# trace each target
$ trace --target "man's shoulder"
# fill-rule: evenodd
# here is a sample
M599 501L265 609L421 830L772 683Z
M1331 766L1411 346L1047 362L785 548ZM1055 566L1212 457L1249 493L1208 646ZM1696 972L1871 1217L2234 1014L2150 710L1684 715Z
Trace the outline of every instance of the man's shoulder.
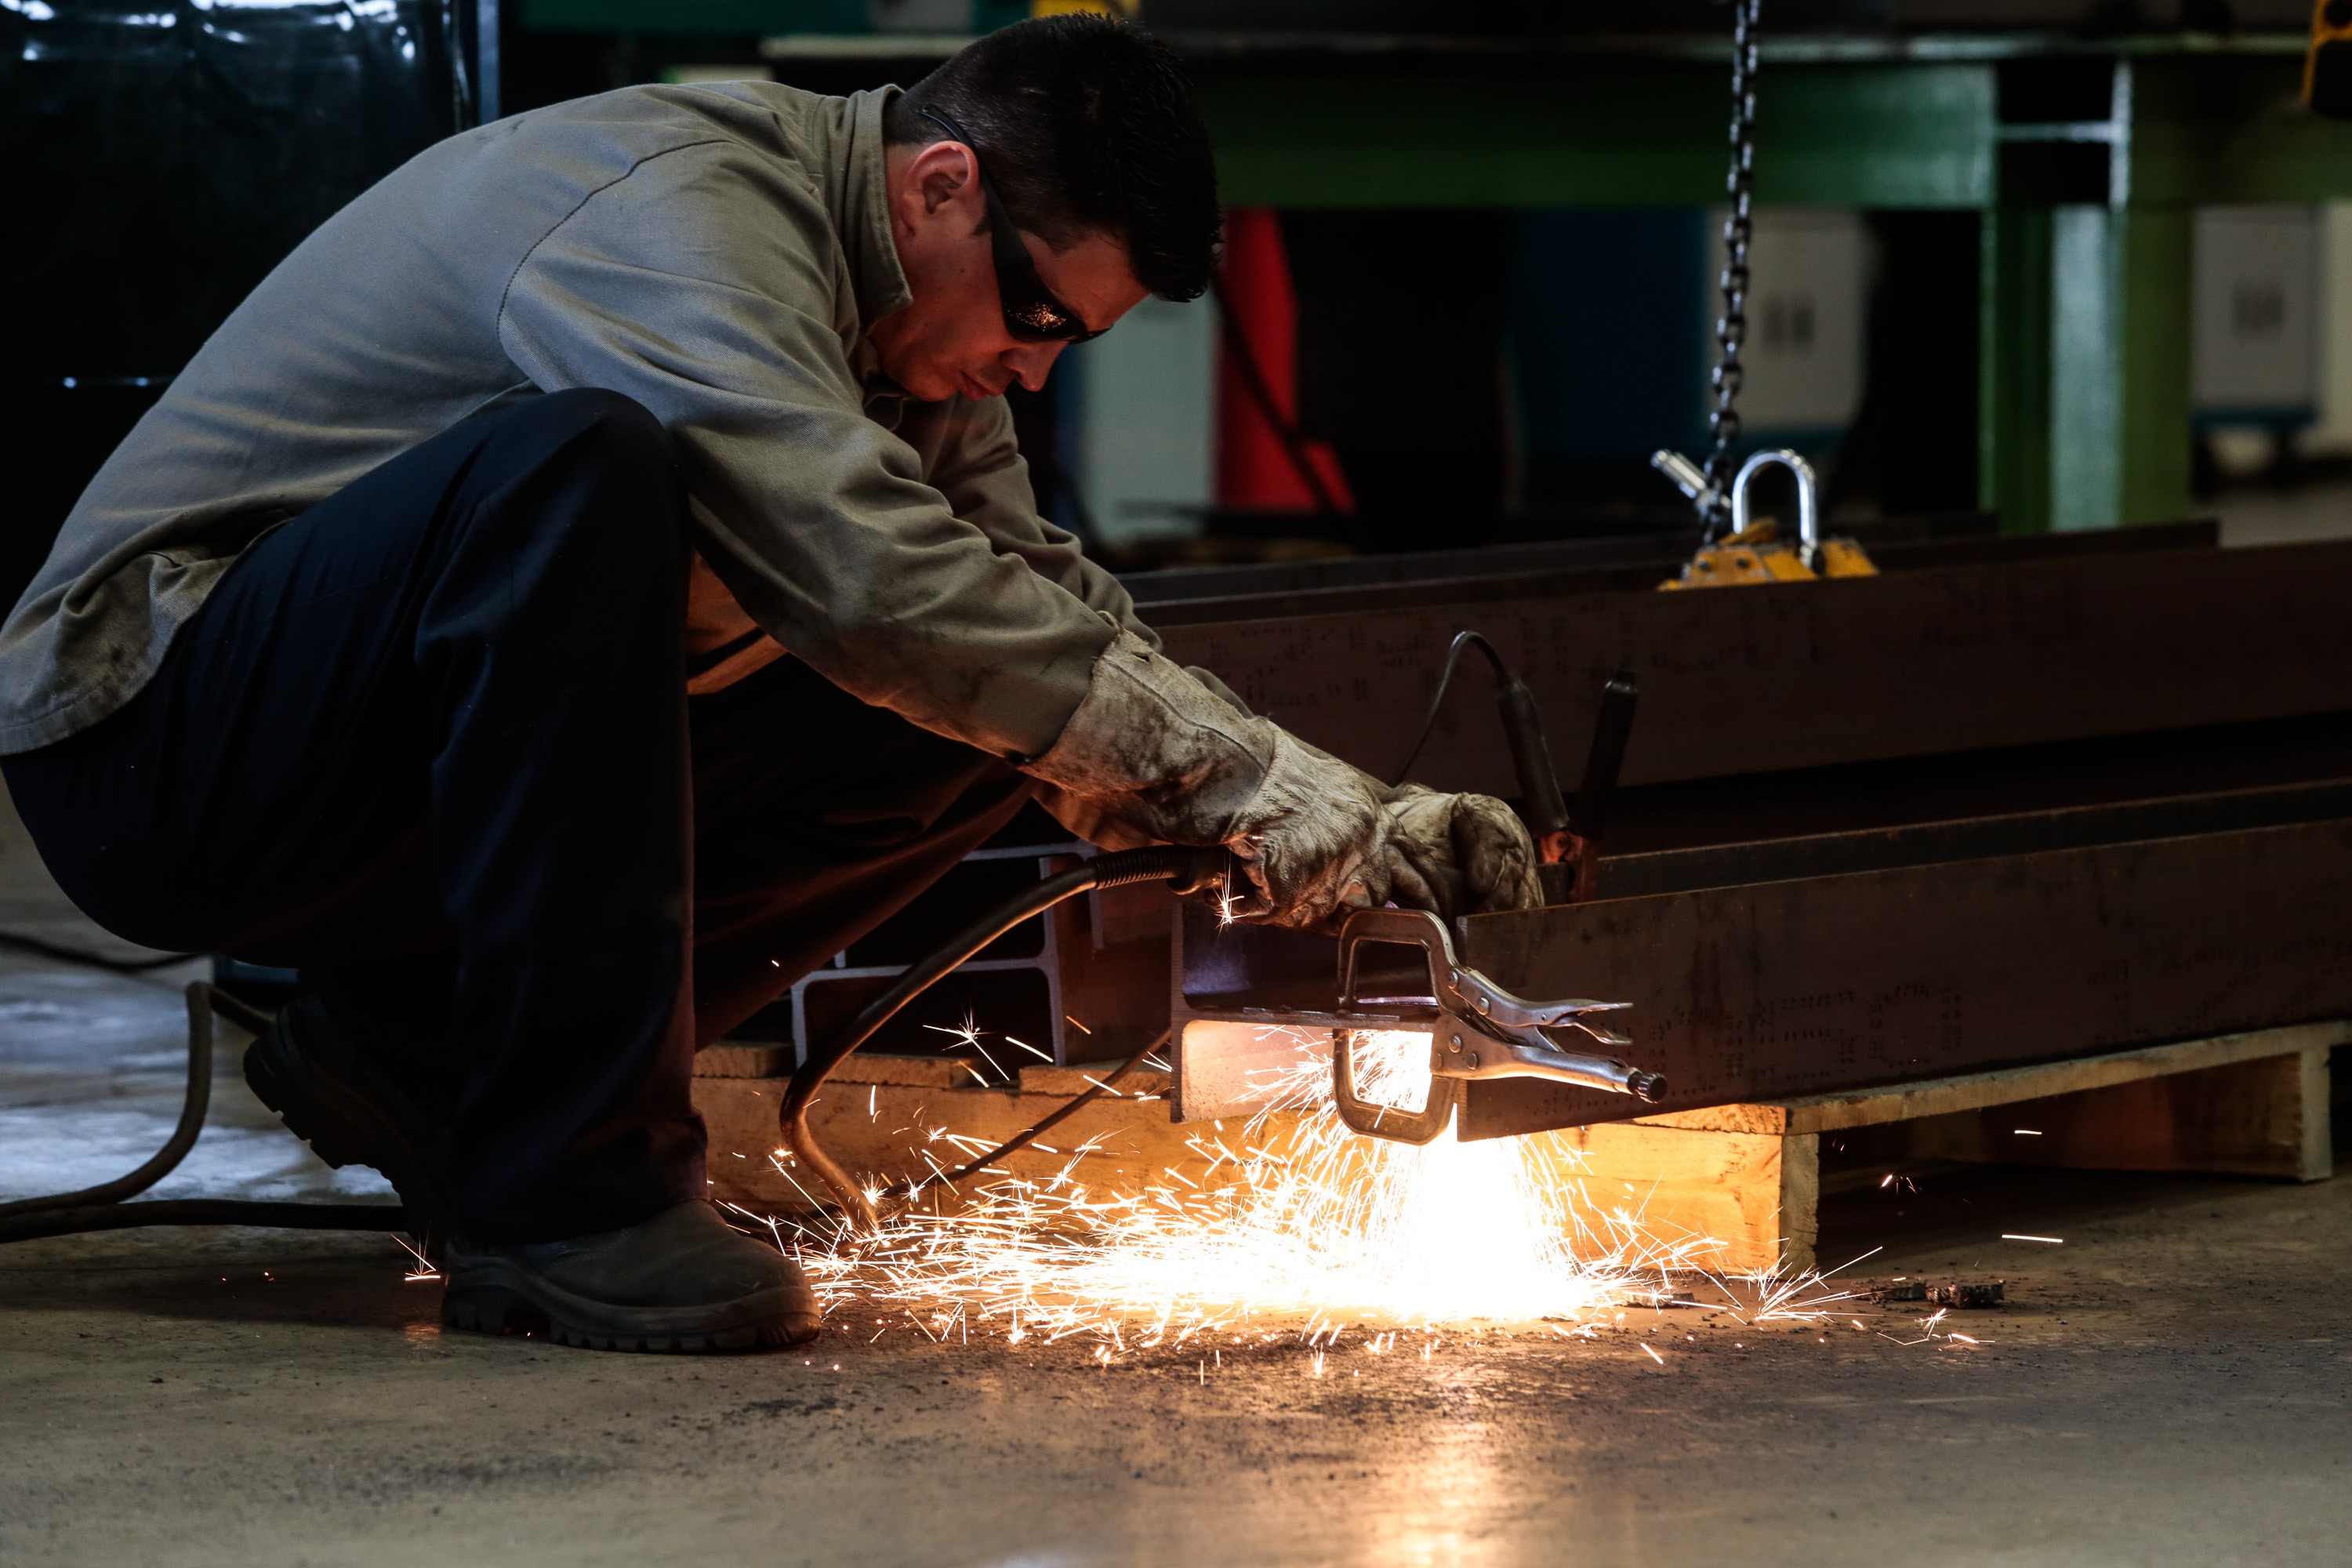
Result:
M719 144L738 146L768 158L818 166L840 157L856 102L766 81L731 81L679 85L659 84L628 87L525 112L470 134L507 139L514 154L539 160L562 149L631 163L690 147Z

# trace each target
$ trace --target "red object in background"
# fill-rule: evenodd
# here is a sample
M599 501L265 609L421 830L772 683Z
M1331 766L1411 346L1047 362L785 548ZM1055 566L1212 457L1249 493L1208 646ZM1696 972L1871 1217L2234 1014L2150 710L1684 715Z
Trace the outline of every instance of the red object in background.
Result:
M1334 510L1351 513L1355 507L1337 456L1326 444L1295 437L1297 410L1297 307L1277 214L1268 207L1230 210L1225 216L1225 247L1218 289L1228 333L1220 352L1217 412L1217 497L1220 506L1234 510L1321 511L1323 503L1300 470L1300 460L1265 410L1236 359L1233 338L1238 334L1263 378L1266 398L1288 426Z

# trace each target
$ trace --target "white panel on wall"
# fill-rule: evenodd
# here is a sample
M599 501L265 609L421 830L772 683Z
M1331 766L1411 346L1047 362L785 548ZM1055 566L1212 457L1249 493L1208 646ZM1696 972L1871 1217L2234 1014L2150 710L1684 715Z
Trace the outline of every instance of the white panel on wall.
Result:
M2304 437L2304 448L2315 452L2352 453L2352 202L2334 202L2318 208L2319 235L2315 258L2317 276L2317 421Z
M1083 500L1106 541L1116 544L1152 536L1196 533L1214 494L1216 323L1213 305L1205 300L1180 305L1148 298L1103 339L1066 351L1055 374L1072 377L1063 407L1075 412L1071 462Z
M2197 213L2194 243L2194 406L2200 417L2297 424L2315 413L2320 393L2320 212L2310 206L2209 207Z
M1744 384L1738 405L1744 428L1752 437L1839 433L1852 421L1862 398L1871 252L1867 226L1860 215L1848 209L1757 208L1751 249ZM1724 254L1720 209L1713 214L1705 314L1711 365Z

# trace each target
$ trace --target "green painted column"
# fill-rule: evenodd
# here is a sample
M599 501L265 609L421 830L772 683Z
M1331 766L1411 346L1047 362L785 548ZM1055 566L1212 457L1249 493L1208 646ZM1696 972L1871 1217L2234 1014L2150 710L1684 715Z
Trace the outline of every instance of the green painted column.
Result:
M1979 389L1979 504L1998 516L2008 531L2042 531L2051 526L2051 310L2052 208L2018 205L1992 207L1982 216Z
M2190 212L2181 208L2069 205L2052 213L2050 258L2049 528L2068 531L2180 519L2189 510L2191 388Z
M2114 112L2108 121L2005 128L1999 202L1986 214L1983 266L1980 497L2011 531L2070 531L2179 519L2189 512L2192 208L2166 191L2146 194L2135 175L2134 63L2115 62Z
M2050 214L2048 410L2048 529L2068 531L2110 527L2119 521L2123 390L2117 383L2119 337L2126 310L2119 296L2121 216L2104 205L2067 205Z
M2191 514L2193 335L2193 211L2182 206L2134 206L2113 215L2113 265L2119 274L2113 289L2120 309L2113 360L2119 397L2115 444L2121 471L2116 476L2116 522L2178 521Z

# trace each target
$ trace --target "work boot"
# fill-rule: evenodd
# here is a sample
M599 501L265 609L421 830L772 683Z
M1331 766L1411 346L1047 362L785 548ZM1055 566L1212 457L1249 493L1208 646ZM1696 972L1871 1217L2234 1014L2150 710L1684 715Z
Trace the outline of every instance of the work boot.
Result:
M352 1046L312 998L299 996L275 1016L245 1054L245 1076L257 1096L332 1168L356 1163L375 1168L392 1183L407 1212L410 1231L436 1260L454 1226L447 1171L446 1131Z
M815 1337L819 1307L798 1265L772 1246L731 1229L707 1201L684 1202L631 1226L551 1242L499 1244L453 1237L446 1254L443 1321L451 1327L486 1332L543 1331L561 1343L612 1350L690 1352L794 1344Z

